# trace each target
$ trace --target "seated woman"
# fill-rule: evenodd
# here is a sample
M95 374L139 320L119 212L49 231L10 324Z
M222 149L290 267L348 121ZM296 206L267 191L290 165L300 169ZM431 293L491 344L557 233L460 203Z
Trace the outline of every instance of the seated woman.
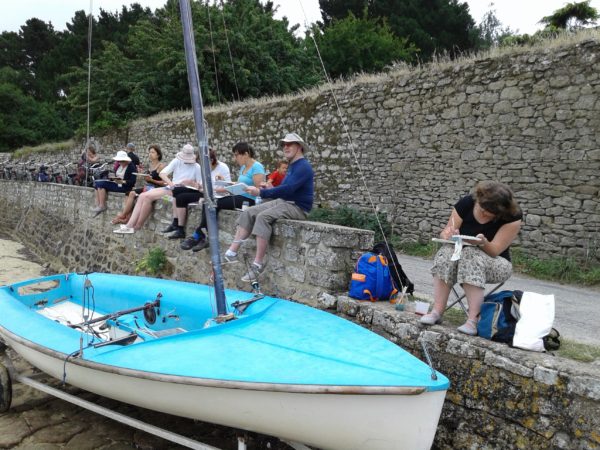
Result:
M255 153L252 147L247 142L239 142L234 145L232 149L236 163L240 166L238 181L247 185L259 187L264 184L265 178L265 173L264 166L259 162L254 159ZM239 195L227 195L227 191L221 187L216 187L215 192L222 197L216 199L216 208L217 214L221 209L232 210L241 208L244 202L247 202L250 206L255 204L256 197L246 193ZM200 251L208 246L206 235L203 231L207 227L206 218L206 213L204 205L203 205L201 222L192 235L181 243L181 248L184 250Z
M151 213L153 202L166 196L172 196L172 190L177 185L201 183L201 172L200 167L196 160L194 149L191 144L186 144L176 156L159 174L161 179L166 183L166 187L159 187L140 194L137 201L130 218L128 222L113 231L114 233L129 234L133 233L141 228ZM173 180L168 178L172 174Z
M83 152L77 165L77 173L74 179L75 184L80 185L86 185L86 179L89 175L89 169L92 164L98 163L100 158L97 153L95 145L93 143L89 143L87 149Z
M160 171L166 166L162 161L162 150L158 144L151 144L148 148L148 157L149 161L148 166L149 174L144 179L145 183L144 187L134 189L126 196L123 207L120 213L112 219L111 223L116 224L126 224L130 218L136 200L139 195L156 187L162 187L166 186L166 182L161 179L159 175ZM131 161L135 164L135 161Z
M468 320L457 330L465 334L476 335L478 319L484 296L485 283L499 283L505 281L511 276L512 270L509 247L519 233L522 221L522 213L510 188L504 184L492 181L481 181L475 186L474 193L461 198L455 205L447 224L440 234L441 239L449 239L456 234L479 237L463 248L459 260L451 261L454 250L453 245L443 245L436 255L431 271L434 279L434 304L432 312L421 317L421 323L431 325L441 322L452 286L457 282L461 284L468 302Z
M128 194L132 190L136 183L135 166L125 151L118 151L113 159L120 164L116 170L116 175L113 180L97 180L94 182L95 196L95 206L93 210L96 216L107 210L106 201L108 192L116 192Z
M164 231L166 233L174 231L175 232L167 237L170 239L180 239L185 237L185 227L187 215L187 206L191 203L198 202L203 196L202 185L191 187L183 186L178 186L173 189L173 195L175 202L173 223ZM230 182L231 178L229 167L224 163L218 160L216 152L212 149L209 149L209 156L211 167L211 178L214 186L215 181L218 180Z

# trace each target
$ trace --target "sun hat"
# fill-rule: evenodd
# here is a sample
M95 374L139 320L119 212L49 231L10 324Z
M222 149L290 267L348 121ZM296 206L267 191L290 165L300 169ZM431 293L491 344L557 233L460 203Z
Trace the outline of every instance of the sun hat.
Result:
M113 160L118 161L124 161L131 162L131 158L128 156L127 152L121 150L117 152L116 156L113 157Z
M189 144L187 144L183 146L182 151L178 152L176 156L177 158L185 163L195 163L196 161L196 157L193 146Z
M288 133L284 138L280 140L280 146L283 146L285 142L286 143L294 142L299 144L305 153L309 151L310 149L309 147L298 134L294 133Z

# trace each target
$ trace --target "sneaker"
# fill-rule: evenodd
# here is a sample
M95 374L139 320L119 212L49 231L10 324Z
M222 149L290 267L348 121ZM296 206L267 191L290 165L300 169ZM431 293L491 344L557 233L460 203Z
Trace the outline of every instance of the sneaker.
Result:
M251 282L257 280L260 274L264 271L265 265L265 263L261 266L256 265L258 264L252 263L249 270L241 279L241 281L247 282Z
M192 235L181 242L180 246L182 250L189 250L193 248L201 242L200 240L195 238Z
M238 254L234 255L229 255L226 253L225 253L222 258L222 262L225 263L236 263L239 261L238 256Z
M121 225L120 227L114 230L113 229L113 233L122 234L132 234L135 232L134 228L130 228L125 225Z
M177 226L172 223L167 227L167 228L162 231L162 233L170 233L177 230Z
M98 207L94 208L94 217L95 217L104 212L108 209L107 208L106 206L102 207Z
M440 324L442 321L442 316L434 310L432 312L421 317L420 322L421 324L428 325Z
M197 245L196 245L192 248L192 252L198 252L210 246L208 240L204 239L203 239L199 241Z
M168 236L168 239L181 239L185 238L185 231L179 228L177 228L175 232L174 232Z
M472 336L476 336L477 334L477 321L470 319L468 319L463 325L457 328L458 331L464 334Z

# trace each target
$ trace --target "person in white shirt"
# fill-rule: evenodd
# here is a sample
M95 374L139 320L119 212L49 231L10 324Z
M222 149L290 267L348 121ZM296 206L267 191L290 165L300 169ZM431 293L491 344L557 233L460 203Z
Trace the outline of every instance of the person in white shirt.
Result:
M163 188L157 188L141 194L138 199L135 207L127 224L123 225L113 231L114 233L129 234L133 233L142 227L152 211L152 206L155 201L166 196L172 196L173 188L178 185L190 185L201 182L201 171L200 166L196 161L196 157L193 146L187 143L176 156L160 173L160 177L167 185ZM168 177L172 174L172 180Z
M167 229L163 230L163 233L172 233L167 237L170 239L181 239L185 237L185 228L187 216L187 208L189 204L198 202L204 195L202 183L193 183L183 186L176 186L173 190L174 203L173 212L173 220ZM209 156L211 167L211 177L214 188L216 180L231 182L231 177L229 167L225 163L218 161L216 152L212 149L209 149Z
M255 152L251 145L245 142L238 142L233 146L232 150L236 163L240 166L238 182L242 182L248 185L261 186L265 180L265 173L264 166L259 162L255 160ZM216 208L217 214L222 209L231 210L240 209L244 204L249 205L254 205L256 197L244 192L242 195L228 195L228 192L222 187L216 187ZM203 230L207 228L206 211L203 206L201 222L193 234L181 243L181 249L186 250L199 251L209 246L207 236Z

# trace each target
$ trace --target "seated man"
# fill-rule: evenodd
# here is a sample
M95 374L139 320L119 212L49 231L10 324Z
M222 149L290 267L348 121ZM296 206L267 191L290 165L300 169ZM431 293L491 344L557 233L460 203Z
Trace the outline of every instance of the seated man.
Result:
M289 163L289 168L281 185L277 187L260 189L254 186L249 186L245 191L252 195L274 200L265 202L249 208L242 212L238 220L238 226L234 240L224 255L224 262L237 262L237 253L241 244L251 233L256 236L257 248L254 260L248 272L242 277L242 281L250 282L256 280L263 271L265 265L264 261L270 237L272 233L272 225L278 218L301 220L305 220L312 207L314 194L314 173L310 164L304 157L305 152L309 150L308 146L296 133L289 133L280 142L285 157Z

